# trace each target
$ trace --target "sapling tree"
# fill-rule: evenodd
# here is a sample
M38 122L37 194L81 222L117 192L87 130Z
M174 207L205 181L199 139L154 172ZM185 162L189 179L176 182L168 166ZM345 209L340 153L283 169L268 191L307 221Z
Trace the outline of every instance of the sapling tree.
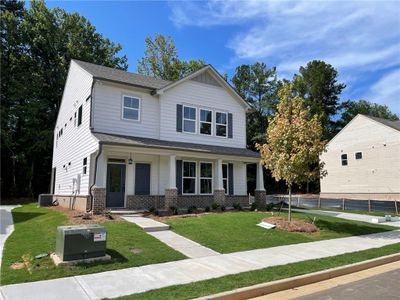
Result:
M293 86L289 83L285 83L278 93L280 101L275 116L270 120L268 128L266 132L266 144L257 144L257 148L261 154L262 163L271 171L273 177L277 180L285 180L287 184L289 193L289 203L288 218L291 222L291 197L293 185L308 181L312 178L324 177L326 173L323 169L323 163L319 161L319 156L325 148L326 142L322 140L323 128L317 115L311 116L309 109L305 107L304 100L293 92Z

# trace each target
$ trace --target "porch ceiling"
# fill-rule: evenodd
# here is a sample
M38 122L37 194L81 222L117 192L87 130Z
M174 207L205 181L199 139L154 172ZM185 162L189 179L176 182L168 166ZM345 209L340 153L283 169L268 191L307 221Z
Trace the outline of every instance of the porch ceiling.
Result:
M218 146L200 144L180 142L162 140L138 137L126 136L93 132L93 134L102 144L111 145L130 146L156 149L188 151L207 154L213 154L235 156L254 158L260 158L260 153L244 148L237 148Z

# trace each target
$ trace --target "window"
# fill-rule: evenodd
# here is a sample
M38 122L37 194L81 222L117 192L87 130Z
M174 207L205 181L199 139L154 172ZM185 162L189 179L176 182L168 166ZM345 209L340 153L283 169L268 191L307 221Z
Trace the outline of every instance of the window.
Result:
M138 98L127 96L123 96L123 119L138 121L140 120L140 99Z
M216 112L216 135L222 137L226 137L227 135L227 113L220 112Z
M183 193L186 194L195 194L196 192L196 163L194 162L189 162L185 161L184 163L183 161Z
M342 166L344 166L348 165L347 156L347 154L342 154L341 157L341 162Z
M224 190L225 188L225 192L227 195L228 191L228 165L226 164L222 164L222 169L223 185Z
M186 132L192 133L196 133L196 108L192 107L184 106L183 113L183 131Z
M200 194L211 194L212 192L213 171L213 167L212 163L200 163Z
M355 159L357 160L362 159L362 152L356 152L355 155Z
M74 126L76 126L76 122L77 114L75 111L74 116Z
M83 109L82 105L81 105L78 110L78 115L77 126L80 126L82 122L82 109Z
M210 110L200 109L200 134L211 135L212 133L212 111Z
M83 172L81 173L86 174L87 174L87 158L85 158L87 157L83 158Z

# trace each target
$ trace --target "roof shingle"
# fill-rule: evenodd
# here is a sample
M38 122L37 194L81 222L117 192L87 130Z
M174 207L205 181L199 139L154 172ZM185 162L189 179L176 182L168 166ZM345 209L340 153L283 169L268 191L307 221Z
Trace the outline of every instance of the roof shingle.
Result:
M390 127L399 131L400 131L400 120L394 121L388 120L383 118L375 117L367 115L363 115L380 123Z

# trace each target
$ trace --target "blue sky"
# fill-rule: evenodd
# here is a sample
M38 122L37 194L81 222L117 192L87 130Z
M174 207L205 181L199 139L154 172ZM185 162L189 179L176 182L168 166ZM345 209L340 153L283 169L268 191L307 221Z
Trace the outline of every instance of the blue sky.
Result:
M365 99L378 103L388 105L391 110L400 115L400 1L226 1L176 1L166 2L148 1L144 2L124 1L47 1L49 7L61 7L70 12L77 12L86 17L104 36L123 45L122 53L128 56L129 70L135 72L137 60L143 56L145 37L160 33L171 36L175 40L180 59L201 59L212 64L222 73L228 73L229 77L233 75L235 67L241 64L262 61L269 66L277 66L278 74L280 78L291 78L300 66L314 59L321 59L333 65L339 71L339 80L348 84L340 99Z

